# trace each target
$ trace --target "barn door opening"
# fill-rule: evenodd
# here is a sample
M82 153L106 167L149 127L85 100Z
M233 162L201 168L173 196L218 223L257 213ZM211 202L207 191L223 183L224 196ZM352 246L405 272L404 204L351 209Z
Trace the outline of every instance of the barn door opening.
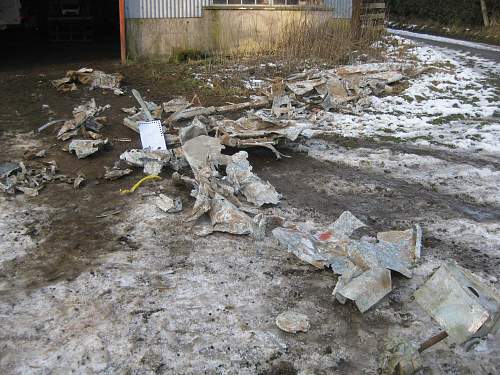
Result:
M42 63L52 62L56 63L73 61L77 64L83 64L87 61L103 59L120 59L120 35L119 0L0 0L0 9L14 1L18 3L19 22L0 28L0 55L1 59L0 66L10 66L17 67Z

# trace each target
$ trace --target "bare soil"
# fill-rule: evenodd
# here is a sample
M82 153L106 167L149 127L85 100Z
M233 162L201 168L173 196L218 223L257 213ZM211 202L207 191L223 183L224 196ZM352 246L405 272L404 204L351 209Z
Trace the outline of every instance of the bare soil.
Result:
M26 149L49 149L47 160L56 160L61 173L71 176L84 173L88 183L79 191L65 184L49 184L36 199L21 196L1 198L4 218L18 234L3 233L4 245L14 250L16 241L29 241L23 252L0 263L0 372L7 374L34 373L64 373L195 374L354 374L378 372L379 360L390 337L407 338L418 344L440 329L412 302L411 293L442 260L453 259L469 269L500 278L500 257L456 240L425 233L425 258L414 280L394 279L396 290L375 309L362 316L353 304L339 305L331 295L336 278L327 270L316 270L279 249L268 236L261 244L249 238L217 233L204 239L193 236L192 225L183 222L185 215L161 215L141 193L160 190L182 198L187 213L194 202L186 188L173 185L166 170L161 182L152 182L132 196L122 196L119 189L131 186L142 174L142 170L117 181L103 181L104 166L112 166L125 149L139 147L138 135L123 126L121 108L137 105L130 95L121 97L81 87L77 92L62 94L51 87L50 80L62 77L67 70L88 66L108 72L120 72L126 77L125 88L137 88L145 98L159 103L180 95L199 97L204 106L242 100L238 96L212 94L193 81L189 64L138 63L122 66L107 56L58 63L52 60L31 67L10 65L0 72L0 161L21 160ZM271 182L284 197L281 207L266 209L295 221L313 220L326 225L347 209L371 226L371 232L406 228L417 221L426 227L441 221L463 219L492 224L500 220L499 208L472 204L411 183L343 165L319 161L283 148L292 157L277 161L268 151L250 150L251 161L257 174ZM94 97L99 105L111 104L104 133L112 141L113 147L81 161L61 149L64 144L55 140L54 128L38 134L34 131L50 117L42 105L49 105L54 118L70 117L73 107ZM442 343L425 360L427 373L486 373L495 371L495 360L458 354ZM293 335L279 331L274 324L275 316L291 307L311 316L311 332ZM376 144L369 140L357 140L351 147L388 148L397 151L427 153L424 149L408 150L395 143ZM462 157L452 154L442 156L463 162L484 163L470 155ZM120 213L100 219L95 216L118 209ZM342 139L329 142L343 148ZM118 142L118 138L130 138L132 142Z

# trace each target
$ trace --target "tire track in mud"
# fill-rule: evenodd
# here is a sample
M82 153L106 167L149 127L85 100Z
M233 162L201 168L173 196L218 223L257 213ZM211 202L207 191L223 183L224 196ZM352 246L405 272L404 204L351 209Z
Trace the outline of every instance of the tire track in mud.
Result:
M407 154L412 154L420 156L429 156L452 163L459 163L468 164L477 168L490 167L500 170L500 161L494 156L489 156L483 155L479 156L469 153L446 150L444 145L440 150L429 146L421 146L409 144L402 141L396 143L388 141L378 140L374 138L362 138L346 137L336 134L319 135L317 138L346 148L363 148L375 150L385 148L397 152Z
M266 152L253 152L251 157L255 172L262 178L269 181L284 196L284 204L300 209L317 211L330 223L345 210L349 210L369 225L372 229L371 236L380 231L395 229L405 229L418 221L424 228L424 247L428 253L441 259L454 259L464 266L474 271L482 271L492 274L499 274L500 257L481 249L480 245L472 247L461 243L460 238L439 239L426 230L431 224L459 219L468 219L478 223L493 223L500 222L500 212L499 208L467 203L454 196L439 193L420 185L336 163L320 161L301 153L289 154L291 158L272 161Z

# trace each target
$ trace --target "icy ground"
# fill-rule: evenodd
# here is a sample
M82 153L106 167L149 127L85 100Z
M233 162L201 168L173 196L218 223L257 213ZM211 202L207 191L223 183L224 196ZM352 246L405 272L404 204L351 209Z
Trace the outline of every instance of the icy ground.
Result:
M291 153L291 157L277 162L272 155L254 153L252 162L258 175L271 182L284 197L281 206L264 210L293 222L310 221L327 226L345 210L349 210L377 231L406 228L419 222L424 230L423 256L410 279L394 276L394 291L371 310L361 315L353 304L339 305L331 294L337 278L329 271L315 269L282 250L269 235L262 241L219 233L203 238L196 237L191 224L185 222L193 203L187 188L175 186L169 176L146 185L132 196L120 196L119 189L131 187L142 173L114 182L99 181L97 176L118 158L118 150L82 162L53 146L54 136L13 129L14 134L0 131L1 160L21 159L26 148L45 147L67 173L85 169L89 182L81 191L65 185L50 185L34 200L21 195L0 198L0 374L164 374L255 375L289 374L312 375L349 374L377 374L388 343L407 338L415 347L442 329L413 300L412 295L443 261L453 260L482 277L490 286L497 286L500 275L500 175L498 69L495 62L453 50L413 44L398 37L389 52L396 62L407 53L433 69L412 80L402 94L374 99L375 107L361 115L331 114L322 134L292 146L308 153ZM500 338L490 336L468 351L446 340L423 353L424 374L493 374L498 373ZM309 316L311 327L308 333L288 334L276 328L275 317L289 309ZM152 205L150 193L159 191L170 196L181 196L185 209L181 214L165 214ZM38 84L42 101L66 102L64 110L70 114L76 99L59 95L48 85ZM109 127L116 137L133 136L120 125L123 114L111 115ZM133 99L118 97L115 108L132 106ZM102 212L119 209L121 213L100 219ZM38 77L27 76L24 81L29 90ZM26 110L36 114L40 103L34 101ZM65 72L51 72L55 79ZM30 130L40 125L38 117Z

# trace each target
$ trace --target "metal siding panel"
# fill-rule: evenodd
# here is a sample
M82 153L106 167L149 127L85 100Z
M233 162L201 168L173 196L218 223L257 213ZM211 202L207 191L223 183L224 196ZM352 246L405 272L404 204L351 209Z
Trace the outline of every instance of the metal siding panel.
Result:
M205 6L210 5L211 0L126 0L126 18L177 18L200 17L202 16L202 7Z
M334 12L334 16L337 18L346 18L350 19L352 14L352 0L326 0L327 5L332 7Z

